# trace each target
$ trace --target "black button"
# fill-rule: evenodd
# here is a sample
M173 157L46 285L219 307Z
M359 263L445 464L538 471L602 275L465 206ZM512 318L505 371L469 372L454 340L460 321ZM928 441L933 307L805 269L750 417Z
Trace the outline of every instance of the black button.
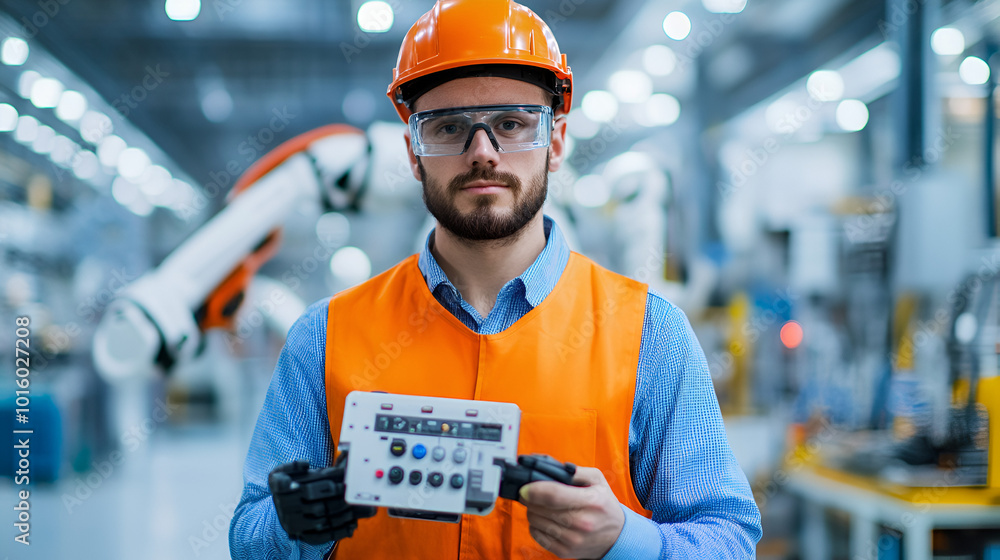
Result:
M409 482L413 485L419 484L422 480L422 475L421 471L417 470L412 470L409 476Z
M394 438L391 443L390 450L393 455L398 457L403 455L406 451L406 443L404 439Z
M404 476L404 470L397 466L395 466L390 469L389 474L389 480L394 484L399 484L403 480Z
M438 472L434 472L428 475L428 482L431 486L435 487L439 487L443 484L444 478L442 474Z
M464 484L464 477L460 474L453 474L450 479L450 483L451 487L457 489L461 488Z

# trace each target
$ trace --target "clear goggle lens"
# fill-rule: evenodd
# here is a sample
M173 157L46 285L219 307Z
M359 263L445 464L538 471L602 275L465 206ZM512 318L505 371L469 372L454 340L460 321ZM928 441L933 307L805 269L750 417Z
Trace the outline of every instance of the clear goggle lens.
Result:
M496 105L491 106L463 107L425 111L412 114L408 122L411 135L411 143L415 156L438 156L463 154L470 146L475 135L480 129L484 131L497 152L514 152L530 150L549 146L552 132L552 108L544 105Z

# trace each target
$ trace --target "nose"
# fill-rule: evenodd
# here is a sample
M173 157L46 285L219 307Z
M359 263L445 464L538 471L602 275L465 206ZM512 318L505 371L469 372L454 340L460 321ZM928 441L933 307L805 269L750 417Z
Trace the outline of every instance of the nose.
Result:
M474 131L472 140L465 154L467 161L471 166L482 165L489 165L495 167L498 163L498 152L494 147L488 135L484 129Z

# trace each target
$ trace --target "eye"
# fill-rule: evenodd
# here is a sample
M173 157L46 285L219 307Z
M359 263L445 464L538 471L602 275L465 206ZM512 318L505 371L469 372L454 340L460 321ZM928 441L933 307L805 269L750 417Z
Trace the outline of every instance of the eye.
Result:
M516 130L522 125L519 122L511 120L506 120L499 123L499 128L504 131L509 132Z
M426 123L429 138L438 138L438 141L447 141L462 134L466 129L466 124L459 119L453 118L441 118L434 119Z

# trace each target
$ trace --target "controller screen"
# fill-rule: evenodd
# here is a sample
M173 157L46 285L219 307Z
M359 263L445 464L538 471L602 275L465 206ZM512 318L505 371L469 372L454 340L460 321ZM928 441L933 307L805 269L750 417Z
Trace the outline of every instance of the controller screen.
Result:
M453 420L433 419L395 415L386 415L380 414L376 416L375 431L379 432L400 433L485 441L500 442L502 438L502 425L494 423L484 423Z

